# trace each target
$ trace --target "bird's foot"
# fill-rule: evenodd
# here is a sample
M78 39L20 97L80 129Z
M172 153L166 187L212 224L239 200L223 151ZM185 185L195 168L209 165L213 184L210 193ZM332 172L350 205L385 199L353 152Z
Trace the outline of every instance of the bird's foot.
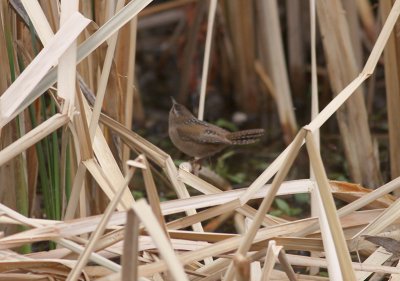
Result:
M201 162L202 164L202 159L194 158L196 159L191 160L190 163L192 168L191 172L195 175L197 176L199 175L199 171L200 171L202 167Z

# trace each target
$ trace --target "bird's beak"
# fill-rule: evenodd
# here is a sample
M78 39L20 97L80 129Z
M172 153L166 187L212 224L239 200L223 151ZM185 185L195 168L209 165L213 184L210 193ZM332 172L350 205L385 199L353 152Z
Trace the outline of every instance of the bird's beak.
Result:
M173 105L177 104L176 100L171 96L172 97L170 97Z

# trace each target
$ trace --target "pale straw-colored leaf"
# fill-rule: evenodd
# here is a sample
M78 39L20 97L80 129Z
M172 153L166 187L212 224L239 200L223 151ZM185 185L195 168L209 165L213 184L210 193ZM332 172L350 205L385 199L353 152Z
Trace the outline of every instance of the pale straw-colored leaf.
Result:
M149 201L149 203L160 225L163 229L165 234L168 236L168 234L165 220L162 213L160 205L160 199L158 194L157 189L151 170L151 168L147 159L143 154L141 160L145 166L145 168L141 169L142 173L146 190L147 197Z
M282 267L284 270L290 281L297 281L298 279L295 272L294 271L292 266L288 260L286 253L283 248L281 248L278 255L278 259L282 266Z
M340 267L339 275L341 273L343 280L355 280L355 276L351 266L351 260L348 252L346 243L332 195L330 191L329 184L323 165L322 160L312 134L308 133L306 136L306 141L307 149L313 171L318 185L319 191L322 201L320 212L324 212L326 214L327 224L323 224L326 226L326 232L332 239L328 238L324 241L333 240L333 244L330 252L325 253L328 255L332 253L333 258L329 261L338 260ZM333 272L337 272L337 268L332 267Z
M184 264L203 259L209 256L214 256L233 251L238 248L242 241L242 237L238 236L227 238L222 236L224 239L211 245L195 251L184 253L179 256L180 261ZM258 231L252 243L255 244L259 242L268 240L274 237L287 234L292 233L313 222L312 220L303 220L280 225L278 226L273 226L269 228L263 228ZM166 265L163 260L151 264L139 266L139 276L149 276L155 273L166 270ZM194 233L195 236L200 235L212 235L208 234ZM173 232L170 231L170 236L174 238ZM192 233L183 233L184 236L190 235Z
M240 204L238 200L232 200L227 203L219 205L215 206L217 207L210 208L206 210L201 211L193 215L187 216L184 217L168 223L167 225L168 229L181 229L187 227L196 223L201 222L206 220L234 210L240 207Z
M400 199L398 199L387 208L377 217L373 220L361 231L354 236L356 237L360 237L363 235L375 235L381 232L387 227L393 223L398 219L400 211Z
M59 62L57 85L58 89L57 95L65 100L68 107L64 109L71 115L74 109L75 101L75 93L76 73L76 67L77 43L76 39L66 51L63 56L60 57ZM61 3L61 7L60 24L61 26L66 23L68 19L74 12L78 11L79 1L75 0L70 1L68 0L62 0Z
M64 219L68 220L74 218L75 213L77 208L80 197L81 192L85 185L84 181L86 173L86 167L84 163L80 162L76 171L73 184L72 189L68 203L64 216Z
M384 250L384 248L380 247L373 252L367 259L363 261L362 265L381 265L391 258L392 254L391 254ZM357 271L356 274L357 281L362 281L368 278L372 273L372 272Z
M116 131L119 135L127 141L127 144L132 143L137 147L137 149L146 155L152 160L162 167L166 173L168 177L172 183L179 198L189 198L190 196L185 186L182 181L177 179L178 172L170 156L160 149L146 140L141 137L137 134L130 130L126 128L121 124L110 118L103 115L101 117L101 121L112 129ZM202 226L198 224L193 225L197 231L202 231ZM194 209L190 209L186 211L188 215L192 215L196 213Z
M338 216L340 217L348 215L357 210L362 208L381 197L399 188L400 186L400 177L399 177L367 194L352 202L338 210ZM317 230L320 227L316 224L296 234L300 236L304 236Z
M283 166L278 172L273 181L271 187L268 191L259 208L254 218L251 226L248 231L245 235L242 242L235 253L245 255L249 249L253 240L254 239L259 228L266 213L269 209L278 190L297 156L300 149L304 140L304 136L306 135L306 130L301 130L297 135L293 141L291 148L288 153L287 158L284 159ZM233 279L234 272L233 269L233 263L231 263L223 280L225 281L229 281Z
M117 31L125 24L138 14L141 10L149 4L153 0L138 0L130 2L119 12L114 16L106 23L99 28L94 34L78 47L77 60L77 64L89 55L98 47ZM31 103L39 96L56 82L57 74L57 68L54 68L47 74L33 90L32 92L28 93L26 98L21 106L24 107L28 106Z
M54 35L53 31L38 1L36 0L20 0L33 25L43 45L46 46L50 41Z
M328 212L324 206L325 202L321 199L321 193L317 187L312 194L313 198L316 209L314 209L314 214L316 213L319 222L321 234L324 243L323 244L326 257L328 264L328 270L330 277L336 280L341 281L345 281L344 276L342 276L342 270L341 266L339 262L339 254L335 244L335 239L333 236L333 232L330 227L328 219ZM313 173L317 180L320 180L319 175L317 175L312 165L311 167L314 171Z
M126 74L127 76L125 90L125 111L124 113L125 117L124 124L128 129L132 127L132 123L134 104L134 95L137 90L134 86L135 71L136 55L136 47L137 27L138 17L134 17L131 21L128 28L129 32L129 38L128 53L127 58L125 52L121 52L120 59L124 65L128 64L127 67ZM122 162L125 162L129 157L130 151L125 144L122 149ZM127 43L123 40L120 45L124 45ZM122 51L125 49L121 47Z
M45 75L81 32L90 22L87 18L83 17L80 13L75 12L44 48L27 67L15 81L0 98L0 113L1 117L0 124L0 128L6 124L14 117L23 110L26 99L30 94L33 89Z
M19 154L35 144L42 139L62 126L68 123L69 119L68 116L60 114L56 114L33 129L16 141L11 144L0 151L0 166L4 164Z
M270 280L270 276L277 259L278 253L279 255L280 248L276 246L275 240L271 240L268 242L268 246L265 257L262 272L262 277L259 281L268 281Z
M260 35L261 48L267 56L270 64L271 78L275 89L278 94L275 96L278 110L279 117L285 136L285 141L290 141L295 136L297 129L297 123L293 108L293 104L292 100L287 68L282 39L279 17L278 1L274 0L266 1L257 1L257 8L262 15L259 20L263 30Z
M292 265L301 266L315 266L327 268L327 260L320 258L316 258L297 255L287 255L289 261ZM353 270L358 271L374 272L381 273L398 274L400 273L400 269L394 267L388 266L372 265L353 262L352 263Z
M205 48L203 61L202 76L200 90L200 95L198 115L198 120L203 120L204 116L204 109L206 93L207 84L210 59L210 55L212 39L214 24L217 4L217 0L209 0L209 8L207 26L207 32L205 44Z
M34 227L40 228L41 226L37 221L31 220L11 209L1 204L0 205L0 211L7 213L11 217L17 220L22 222L27 225ZM91 253L90 260L95 262L106 267L113 271L119 271L121 266L95 253ZM84 248L76 243L63 238L57 238L53 240L62 246L67 248L76 253L82 253Z
M145 154L148 158L162 167L164 166L165 162L169 155L156 146L139 135L131 130L123 126L123 125L109 117L103 114L102 114L100 118L100 122L101 122L115 132L128 143L132 143L139 152Z
M91 116L89 124L89 132L92 142L93 142L99 119L101 112L108 81L114 56L117 42L119 29L115 34L114 33L108 41L108 46L104 61L100 78L98 82L98 89L96 95L96 99ZM125 1L119 0L116 6L116 12L122 9L123 5Z
M159 250L164 262L165 262L169 271L175 280L188 280L187 276L184 271L182 265L177 258L168 242L167 237L163 233L161 226L157 222L157 220L150 208L143 199L133 205L133 209L152 237Z
M363 73L369 76L373 73L385 46L394 27L400 14L400 1L396 0L394 3L382 29L378 37L370 54L362 72Z
M89 259L91 254L94 249L95 245L104 231L106 227L107 223L115 209L121 198L126 188L134 173L134 169L130 169L124 180L124 184L118 187L113 198L107 207L107 208L102 216L101 220L95 230L92 234L88 242L85 246L85 250L81 254L78 259L77 263L71 271L67 279L69 281L76 280L80 274Z
M115 186L121 186L124 182L124 178L120 169L113 155L99 126L97 126L96 133L93 143L93 150L96 156L98 162L102 169L104 174L109 182L113 183L110 187L114 189L113 192L116 193ZM121 201L118 205L118 209L122 210L123 207L125 211L134 201L133 197L131 193L128 189L125 189ZM85 113L87 120L91 120L91 111L86 101L83 100Z

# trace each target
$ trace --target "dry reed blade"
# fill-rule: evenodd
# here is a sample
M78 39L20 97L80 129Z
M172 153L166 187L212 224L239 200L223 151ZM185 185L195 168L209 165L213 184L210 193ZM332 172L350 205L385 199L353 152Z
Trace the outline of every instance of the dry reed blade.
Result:
M307 13L308 12L305 2L291 2L287 0L286 10L287 16L286 20L287 30L287 34L286 38L288 51L287 50L288 72L288 76L290 79L290 84L295 91L293 92L294 96L298 96L305 91L306 83L305 77L306 72L305 45L308 42L304 39L308 34L307 30L303 30L303 18L309 16L312 25L312 15ZM311 41L311 49L313 47ZM309 2L311 6L311 1L309 1Z
M129 88L133 78L133 71L125 69L129 62L121 62L124 50L113 58L115 44L110 44L104 68L100 63L106 49L95 52L78 69L93 90L102 81L93 113L79 92L77 100L73 102L75 89L67 87L75 84L75 65L90 53L151 1L136 0L131 2L106 23L114 8L111 2L100 3L92 12L86 3L81 3L88 15L93 12L101 28L79 48L76 58L67 59L69 51L74 52L74 46L65 49L66 53L60 54L61 60L59 68L52 69L32 91L28 91L20 101L14 104L21 111L54 82L56 71L61 76L58 82L59 95L65 98L64 105L57 108L64 114L57 114L26 134L15 143L25 145L12 153L13 144L0 152L0 164L5 172L5 162L42 138L48 133L67 123L74 142L70 152L74 181L74 185L65 218L73 218L79 202L81 218L62 222L28 218L0 204L0 220L1 224L28 225L33 229L0 238L0 248L7 249L40 241L54 240L59 246L55 251L36 253L25 257L9 251L0 251L0 260L7 259L7 255L26 263L4 262L0 278L24 279L21 272L37 265L51 269L58 265L57 275L65 277L70 268L77 264L70 276L103 280L121 280L121 268L125 280L162 280L166 279L202 281L221 280L222 276L229 280L233 276L232 263L240 266L236 280L271 280L280 279L299 280L328 280L318 276L294 275L290 266L329 267L330 279L343 274L345 280L354 280L352 270L393 274L393 281L400 273L399 268L380 266L386 257L378 248L364 264L351 262L348 257L349 251L358 250L364 258L375 250L373 245L359 238L362 233L376 233L399 222L397 207L400 201L384 195L398 188L399 178L369 193L363 188L348 184L328 182L316 140L317 131L353 94L373 72L400 12L400 2L396 1L362 72L353 81L347 80L337 96L318 115L313 101L313 121L299 132L294 142L246 189L223 191L183 169L177 169L171 157L159 148L130 130L131 105L117 102L130 99L123 97L129 90L121 87L128 72L132 75L125 88ZM263 68L254 59L255 44L260 44L254 36L253 4L242 1L227 1L218 8L229 7L231 24L236 30L231 30L237 54L235 58L240 72L236 87L246 92L247 99L237 98L251 108L251 98L256 89L254 81L256 72L266 81ZM98 125L98 119L115 133L117 142L121 139L132 150L147 155L130 164L142 169L143 176L151 207L142 202L135 202L128 188L117 190L124 180L121 170L106 140L108 130L104 135ZM267 212L273 200L279 195L317 192L319 189L323 200L319 200L321 232L316 217L292 221L271 217ZM293 161L304 142L304 136L318 184L318 190L314 178L287 182L283 181ZM203 232L201 223L218 215L229 216L229 212L242 216L244 235ZM160 203L157 192L157 185L147 159L159 166L154 171L163 170L180 198ZM60 21L57 9L60 2L32 3L26 2L41 9L41 15L30 12L31 17L47 17L45 25L56 30ZM280 261L287 271L273 270L274 258L282 247L288 250L325 252L327 259L313 258L282 254L287 259ZM53 35L37 27L46 49ZM105 216L87 216L102 209L108 202L108 196L114 208L107 209ZM349 204L337 212L332 202L334 196ZM258 211L246 204L250 199L264 198ZM165 224L166 216L185 212L187 216ZM185 184L189 185L205 195L190 196ZM112 85L107 89L116 94L103 102L106 84ZM40 269L26 278L47 278ZM266 247L272 238L278 245L267 254ZM315 63L312 68L314 94L317 92ZM105 109L114 119L100 115L101 104L105 104ZM63 0L61 15L68 15L67 0ZM92 120L91 130L94 141L91 146L87 120ZM119 210L129 210L131 218L127 220L124 212L114 212L117 203ZM176 5L186 4L194 0L178 0L167 4ZM83 257L79 262L66 260L77 253ZM118 75L110 75L113 60L117 61L115 69ZM86 36L93 32L95 28L93 24L84 31ZM89 259L99 265L83 268ZM112 261L123 254L122 266ZM359 273L356 280L368 278L368 273ZM7 79L0 79L0 87L7 87ZM63 141L62 159L68 158ZM72 116L74 104L81 115ZM253 220L247 233L244 224ZM30 40L25 38L19 44L20 48ZM112 200L121 195L121 205ZM40 128L38 137L28 139ZM339 265L333 271L335 255ZM9 273L8 265L19 269ZM276 2L270 2L276 7L268 12L277 12ZM271 185L265 184L277 173ZM192 225L195 231L181 229ZM93 177L85 177L87 168ZM89 242L85 239L91 232L92 236ZM268 273L261 273L261 264ZM365 207L373 210L355 211ZM243 39L248 44L241 49ZM27 57L31 56L28 51L22 52ZM3 68L6 77L10 70ZM134 258L130 268L126 264ZM56 257L60 260L51 260L47 257ZM126 242L123 249L124 230ZM99 185L102 191L95 192ZM279 19L275 13L275 24ZM135 53L131 49L129 58ZM8 132L6 138L12 139ZM3 8L0 15L3 20ZM0 35L0 51L2 42Z
M400 186L400 178L398 178L376 189L370 193L363 196L338 210L338 216L341 217L349 214L369 204L375 200L399 188ZM304 236L317 230L320 227L316 224L307 228L296 234L296 235L300 236Z
M88 242L85 247L85 249L78 259L77 263L71 271L68 276L67 280L76 280L89 259L89 257L92 252L94 248L96 243L105 230L106 224L115 208L121 199L126 188L128 184L134 173L134 169L131 169L125 178L124 185L120 186L115 194L103 215L101 220L98 225L96 229L92 234Z
M24 224L39 228L41 227L40 223L33 220L29 219L24 216L5 206L0 204L0 211L7 213L11 217L15 219L24 223ZM96 253L91 253L90 258L91 260L108 268L114 271L118 271L120 268L120 266L109 260L104 258ZM59 244L72 251L78 253L83 253L83 247L73 242L63 238L57 238L53 240Z
M118 186L122 185L124 181L124 178L120 169L118 166L109 146L108 145L102 132L98 126L97 126L95 135L93 143L93 150L99 164L104 172L104 174L109 180L111 182ZM118 209L120 210L124 209L125 210L132 204L134 200L132 195L127 188L124 192L120 204L118 204ZM91 111L86 101L84 101L84 105L85 113L87 120L91 120ZM111 185L111 188L114 188L114 185ZM114 189L114 194L116 191Z
M112 64L117 42L118 35L118 31L112 35L110 39L108 39L108 46L103 65L101 74L98 85L98 90L96 94L96 100L92 112L89 124L89 132L92 142L93 142L98 125L99 118L100 116L106 89L109 77ZM125 1L119 0L116 6L116 12L122 9Z
M84 180L86 173L86 167L82 161L78 166L74 179L73 186L72 184L72 189L67 207L65 211L64 218L66 220L74 218L74 217L79 200L81 192L84 187Z
M154 181L153 176L151 172L150 166L145 155L143 155L141 160L146 167L146 168L142 169L142 173L145 185L146 191L150 206L154 213L160 225L163 229L166 236L167 235L168 237L168 233L165 220L162 214L162 212L160 206L160 199L158 195L156 185Z
M179 257L180 261L184 264L203 259L209 256L214 256L233 251L238 248L242 241L242 237L231 237L233 238L228 238L197 250L182 254ZM265 228L259 230L256 235L252 243L253 244L268 240L274 237L295 232L305 226L310 225L313 221L306 220L304 221L298 221L277 226L273 226L267 229ZM149 276L155 273L164 271L166 268L164 261L160 261L151 264L139 266L139 276ZM191 233L185 233L182 235L186 236ZM172 233L170 230L170 236L173 237Z
M43 45L47 45L54 35L51 27L38 1L20 0L26 12L40 39ZM62 19L65 20L65 18Z
M259 60L256 60L254 64L256 72L260 78L262 83L263 83L268 91L268 92L275 100L275 102L279 102L277 100L277 95L276 90L271 79L265 70L263 66Z
M400 212L399 208L400 204L400 199L397 199L396 201L387 208L377 217L373 220L361 231L355 235L355 238L359 238L363 235L375 235L381 232L387 227L391 224L397 219Z
M104 171L94 159L90 159L83 162L87 170L88 170L99 185L104 193L106 194L108 198L112 199L114 197L115 191L115 187L110 179ZM125 208L123 204L121 204L120 209Z
M221 205L202 211L201 211L196 214L182 218L179 219L168 223L167 226L168 229L181 229L187 227L196 223L201 222L206 220L234 210L239 207L240 207L240 204L238 200L234 200L222 205Z
M278 258L282 266L290 281L297 281L298 279L291 265L283 248L279 251L279 253Z
M296 255L287 255L289 261L292 265L299 266L310 266L327 267L327 262L325 259L319 258L314 258ZM382 273L396 274L400 273L400 269L389 266L381 266L364 264L353 262L352 264L353 270L358 271L362 271Z
M245 235L242 242L238 248L237 253L242 255L246 254L249 249L252 242L255 237L257 230L260 226L263 218L270 207L275 196L279 188L287 174L303 143L306 132L305 130L301 130L294 139L292 143L293 145L289 151L286 159L284 159L283 166L278 172L272 183L271 187L268 191L259 208L254 218L251 226L248 231ZM233 267L232 263L231 263L223 280L228 281L232 280L233 276Z
M357 5L360 18L363 25L367 34L368 38L371 42L375 41L377 35L375 34L377 33L376 28L374 17L372 9L372 4L370 3L366 0L357 0L356 3Z
M252 183L248 188L246 192L240 199L242 203L242 204L246 204L249 199L267 182L274 176L277 171L281 168L286 157L288 157L289 152L293 149L294 143L293 141L291 144L287 146L285 150L270 164L267 169L265 169L261 175L255 180Z
M139 219L134 212L132 208L127 211L127 222L125 228L124 252L121 258L122 260L122 266L121 281L136 281L138 276L138 249L139 227Z
M392 255L387 252L381 247L380 247L375 251L361 264L366 265L381 265L387 261ZM362 271L358 271L357 273L356 271L356 277L359 281L367 279L373 272Z
M306 144L310 160L318 186L324 208L324 210L320 210L325 213L330 228L327 231L333 239L334 247L336 248L337 258L338 259L343 280L355 280L354 272L351 267L351 262L344 236L336 210L334 201L329 189L329 183L326 176L321 157L316 146L315 142L311 133L306 135Z
M77 62L78 63L90 54L113 34L126 23L134 17L153 0L137 0L129 3L118 13L100 28L94 34L78 47ZM32 102L52 85L56 82L57 66L47 73L43 79L37 84L31 92L27 93L22 106L18 110L22 110ZM68 47L62 39L65 49ZM75 19L71 19L72 22Z
M77 41L74 41L71 45L66 51L59 61L58 78L58 82L57 84L58 88L57 92L58 96L64 99L66 108L65 109L68 115L72 115L74 109L75 101L75 87L71 87L71 85L75 85L76 81L76 67L77 45ZM65 1L61 1L61 7L60 24L63 25L73 13L78 11L79 1Z
M48 45L40 52L25 70L6 91L0 98L0 113L2 117L0 121L0 127L2 127L25 108L27 101L26 99L34 88L46 74L53 65L82 31L89 23L90 21L77 12L72 16L69 19L50 41Z
M134 111L138 111L137 100L134 101L134 94L138 95L138 90L134 84L135 73L136 55L137 20L138 22L137 16L131 20L131 21L127 28L121 30L119 47L116 52L117 59L116 60L116 65L117 69L122 68L117 72L124 74L126 73L127 77L125 87L125 93L124 124L126 128L131 128ZM122 163L128 160L130 153L129 149L125 144L122 149ZM128 54L126 58L126 40L122 40L124 36L129 36Z
M259 107L259 96L256 94L257 90L255 82L256 76L254 69L255 53L254 55L255 43L256 45L254 30L255 30L254 15L255 8L253 2L237 1L226 1L226 16L232 40L233 57L233 61L236 70L233 77L234 83L234 97L237 102L242 105L245 110L254 111ZM246 41L246 45L242 43Z
M101 115L100 121L114 131L128 143L134 144L136 149L140 152L144 154L160 166L163 167L167 158L170 156L166 153L156 146L150 142L140 136L131 130L126 128L121 124L109 117L105 115Z
M190 196L185 186L181 181L177 179L178 172L170 156L163 151L159 148L152 144L135 133L114 120L102 114L101 118L101 122L102 122L114 130L129 143L133 143L138 150L142 152L146 155L152 160L162 167L165 172L172 183L175 190L179 198L189 198ZM198 224L195 224L194 227L197 231L203 231L202 226ZM196 213L194 209L190 209L186 211L188 215L192 215Z
M182 266L179 262L168 242L167 237L162 233L162 229L158 223L157 225L157 220L151 210L149 206L142 200L134 204L133 208L135 212L145 226L157 245L161 255L163 259L166 264L168 269L175 280L181 280L183 281L188 279L184 271Z
M277 247L275 242L274 240L270 240L269 242L264 261L264 265L262 271L262 279L259 281L268 281L270 280L270 276L271 274L277 258L280 251L280 247L279 246Z
M57 114L48 119L38 126L30 131L19 139L0 151L0 166L1 166L11 159L36 143L42 139L62 126L68 123L69 119L67 115Z

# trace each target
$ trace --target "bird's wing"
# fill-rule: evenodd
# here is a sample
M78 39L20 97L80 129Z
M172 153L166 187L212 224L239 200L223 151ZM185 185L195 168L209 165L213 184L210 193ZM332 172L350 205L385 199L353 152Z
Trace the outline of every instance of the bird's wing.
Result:
M183 126L176 129L180 138L185 141L192 141L197 143L208 144L231 144L231 141L226 138L225 136L227 132L221 128L215 126L201 121L195 126Z

